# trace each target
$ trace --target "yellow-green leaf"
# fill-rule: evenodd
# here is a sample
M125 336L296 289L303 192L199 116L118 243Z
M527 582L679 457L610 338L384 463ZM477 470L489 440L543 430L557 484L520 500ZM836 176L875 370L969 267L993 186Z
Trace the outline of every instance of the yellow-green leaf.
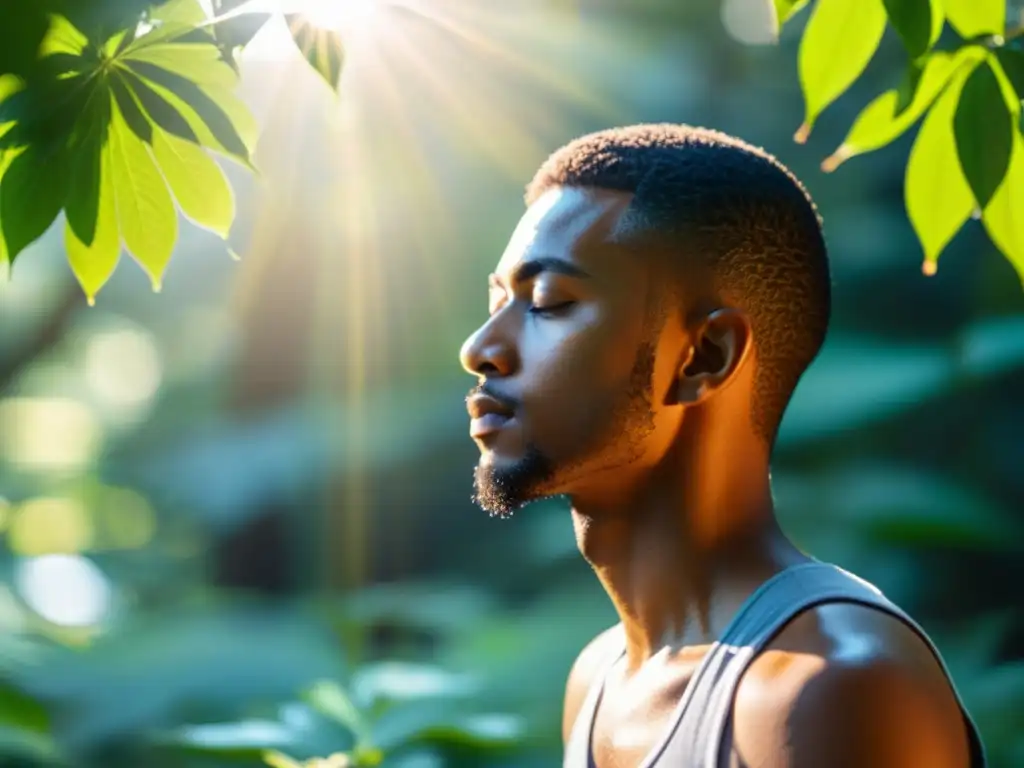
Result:
M807 4L808 0L772 0L779 26L780 27L790 18L798 12Z
M200 2L196 0L170 0L155 7L150 14L151 19L165 23L175 23L193 25L199 25L206 21L207 17Z
M107 150L111 155L111 167L118 222L122 242L128 251L148 273L156 291L160 290L162 277L176 242L178 225L177 214L168 188L146 144L134 134L118 110L114 109Z
M237 87L239 80L238 76L230 66L223 61L220 50L211 43L163 43L155 45L141 45L145 37L132 44L118 59L133 68L135 62L145 62L181 76L200 86L208 86L232 90Z
M92 242L87 245L79 239L68 221L65 226L65 244L70 265L91 306L98 292L115 271L120 255L121 247L113 181L112 153L104 150L100 155L99 194L96 222Z
M921 117L959 68L972 65L984 58L984 51L975 47L966 47L953 54L937 51L928 56L924 68L910 104L900 112L900 92L895 89L889 90L875 98L858 116L846 137L834 153L822 163L822 169L831 172L847 159L879 148L886 145L900 136Z
M42 41L39 52L40 58L53 54L61 54L80 55L88 43L86 36L80 31L64 16L55 14L50 16L50 25L47 32Z
M233 192L221 168L207 153L203 148L168 133L158 128L153 133L153 150L155 158L182 212L193 222L214 232L226 240L235 214Z
M2 185L2 180L5 173L16 155L24 150L8 150L0 149L0 185ZM9 256L3 231L3 222L0 218L0 262L5 264L9 262ZM4 129L0 129L1 135Z
M244 103L232 92L226 89L198 86L187 78L147 62L133 61L130 66L135 75L140 77L184 117L202 144L236 159L251 169L250 154L258 136L258 125Z
M263 759L267 766L271 768L303 768L302 764L294 760L288 756L275 750L268 750L263 753Z
M975 68L962 88L954 119L954 131L960 165L976 199L978 211L984 209L1001 183L1009 167L1016 121L1005 100L1000 83L989 61L995 61L991 58Z
M794 138L801 143L806 140L818 116L844 92L861 74L874 54L881 40L886 25L886 12L881 0L819 0L814 8L801 42L798 57L799 78L805 101L805 120Z
M983 213L983 223L992 241L1004 254L1014 266L1024 282L1024 218L1021 214L1024 209L1024 136L1016 131L1009 168L1005 177Z
M952 26L961 37L969 39L982 35L1003 34L1006 21L1006 12L1007 0L944 0L946 8L946 16Z
M934 273L938 258L945 247L968 219L974 209L974 197L960 167L953 129L953 119L967 72L955 76L944 93L937 99L923 122L910 153L905 175L905 199L908 216L923 248L925 260L923 268L927 274Z
M24 88L24 81L15 75L8 73L6 74L0 74L0 101L2 101L11 95L18 92Z

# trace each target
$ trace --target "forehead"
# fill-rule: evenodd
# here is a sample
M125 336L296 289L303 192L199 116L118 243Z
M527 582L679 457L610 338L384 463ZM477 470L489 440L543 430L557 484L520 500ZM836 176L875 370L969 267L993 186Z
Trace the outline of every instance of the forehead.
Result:
M558 258L571 262L596 277L612 272L620 272L626 265L622 246L615 243L613 236L618 223L628 207L632 195L623 192L563 187L555 187L548 190L529 207L517 225L496 268L496 275L503 277L511 276L520 262L539 257Z

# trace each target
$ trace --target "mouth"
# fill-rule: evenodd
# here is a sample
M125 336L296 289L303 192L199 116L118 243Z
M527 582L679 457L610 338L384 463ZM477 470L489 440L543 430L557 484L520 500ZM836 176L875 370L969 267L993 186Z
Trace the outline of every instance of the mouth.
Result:
M467 398L467 409L471 418L469 431L472 438L481 439L494 434L507 427L515 418L514 411L489 395L477 394Z

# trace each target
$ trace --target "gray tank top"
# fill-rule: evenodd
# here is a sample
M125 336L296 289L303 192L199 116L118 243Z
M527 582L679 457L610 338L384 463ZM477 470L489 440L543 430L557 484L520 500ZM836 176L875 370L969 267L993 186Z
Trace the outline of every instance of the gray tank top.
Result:
M826 603L853 602L876 608L901 620L920 636L936 657L957 697L968 733L972 768L985 768L985 757L977 729L963 705L938 650L919 625L871 584L833 565L812 561L785 569L761 585L742 605L698 667L676 709L666 733L642 763L640 768L729 768L729 751L726 736L735 693L741 677L753 660L783 627L800 613ZM623 637L590 689L571 732L565 751L564 768L594 768L591 749L593 725L609 669L626 653Z

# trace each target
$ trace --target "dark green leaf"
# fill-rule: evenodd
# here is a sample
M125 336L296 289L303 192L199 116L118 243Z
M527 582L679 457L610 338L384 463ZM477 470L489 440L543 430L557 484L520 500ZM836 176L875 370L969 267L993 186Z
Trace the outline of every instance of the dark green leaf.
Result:
M1014 90L1021 99L1024 99L1024 51L1006 48L1001 48L996 51L997 58Z
M198 86L186 78L147 62L139 61L132 61L131 68L134 73L168 90L192 108L210 131L212 135L228 153L249 161L249 150L225 111Z
M152 125L144 114L119 73L110 78L110 84L117 107L128 126L136 136L148 144L152 144Z
M37 146L32 146L14 158L0 182L0 219L3 223L3 234L6 244L9 261L13 263L22 250L41 236L54 220L65 203L67 191L67 174L66 159L63 152L46 151Z
M123 69L122 74L126 83L134 94L150 119L158 126L170 134L198 144L199 140L195 133L180 112L143 80L128 69Z
M929 59L917 58L910 62L905 72L900 86L896 89L897 97L894 116L898 117L913 104L916 95L919 91L926 64Z
M92 245L95 236L99 211L101 154L105 144L110 121L110 96L105 90L96 93L79 123L82 131L80 135L76 135L70 148L69 186L65 208L67 223L81 243L87 247Z
M1020 215L1024 207L1024 132L1015 132L1013 136L1013 150L1005 181L996 191L992 199L983 212L983 223L991 239L1015 268L1022 281L1024 281L1024 216Z
M49 716L42 704L9 683L0 683L0 724L38 733L46 733L49 729Z
M215 37L222 46L229 50L247 44L270 18L271 14L267 13L252 12L237 15L216 24L213 28ZM215 16L222 16L244 4L248 0L214 0Z
M11 73L24 77L29 76L36 64L39 48L49 28L49 23L44 10L25 0L0 0L0 19L4 19L0 26L0 73Z
M51 150L65 146L75 126L75 118L83 112L96 83L84 74L74 74L66 77L40 77L27 83L25 88L10 96L0 104L0 124L16 118L17 124L0 137L0 148L24 147L31 144Z
M958 156L962 170L970 186L979 210L984 210L1005 176L1009 165L1014 131L1013 120L996 75L989 62L977 66L968 78L961 92L954 119L954 128Z
M337 31L318 28L299 14L290 14L285 17L294 42L308 62L323 78L333 90L337 90L344 60L344 46L340 35Z
M916 59L926 53L936 41L942 28L943 14L939 0L883 0L889 20L901 38L911 58Z

